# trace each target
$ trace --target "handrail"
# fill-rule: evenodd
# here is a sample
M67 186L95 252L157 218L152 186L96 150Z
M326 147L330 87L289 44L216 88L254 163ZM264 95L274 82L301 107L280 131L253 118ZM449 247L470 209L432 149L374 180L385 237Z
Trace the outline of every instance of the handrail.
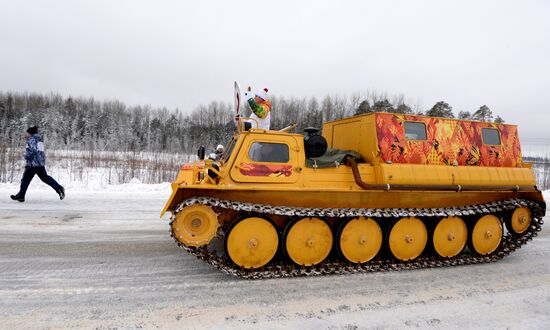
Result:
M259 121L254 118L247 117L249 118L243 117L239 117L238 122L237 129L238 127L238 132L242 132L243 130L243 123L248 121L250 120L255 122L256 124L256 128L259 128Z
M297 124L296 123L292 123L286 127L279 130L279 132L287 132L291 130L297 126Z

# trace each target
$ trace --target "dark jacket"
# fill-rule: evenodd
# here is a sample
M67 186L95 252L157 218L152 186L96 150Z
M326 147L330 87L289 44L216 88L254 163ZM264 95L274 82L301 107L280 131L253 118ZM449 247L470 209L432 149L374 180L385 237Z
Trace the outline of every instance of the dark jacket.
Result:
M26 162L26 166L33 167L41 167L45 166L45 156L43 139L40 134L34 134L28 139L27 143L24 157Z

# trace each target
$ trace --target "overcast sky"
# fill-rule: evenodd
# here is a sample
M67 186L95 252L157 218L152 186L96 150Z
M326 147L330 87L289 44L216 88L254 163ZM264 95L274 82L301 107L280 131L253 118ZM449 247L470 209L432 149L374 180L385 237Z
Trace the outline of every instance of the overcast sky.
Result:
M520 137L550 138L550 1L226 1L22 1L0 0L0 91L55 92L68 95L120 100L128 104L149 104L188 111L213 100L232 102L234 80L257 87L269 87L271 93L287 97L341 95L368 90L393 94L404 94L411 103L421 103L426 108L443 99L456 110L476 111L484 103L507 121L520 126Z

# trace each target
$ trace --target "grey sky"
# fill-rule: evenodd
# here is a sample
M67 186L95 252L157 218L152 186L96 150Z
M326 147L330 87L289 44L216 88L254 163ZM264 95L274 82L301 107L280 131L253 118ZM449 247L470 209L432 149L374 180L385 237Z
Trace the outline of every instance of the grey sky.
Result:
M320 97L329 94L349 94L367 90L405 95L411 103L422 103L426 109L441 99L447 101L456 110L474 111L485 103L509 122L520 125L520 137L549 138L550 108L547 101L550 81L550 1L228 1L0 1L0 90L39 92L58 92L64 95L93 96L98 99L117 98L129 104L148 104L190 110L199 104L217 100L232 101L232 81L259 87L267 86L274 95Z

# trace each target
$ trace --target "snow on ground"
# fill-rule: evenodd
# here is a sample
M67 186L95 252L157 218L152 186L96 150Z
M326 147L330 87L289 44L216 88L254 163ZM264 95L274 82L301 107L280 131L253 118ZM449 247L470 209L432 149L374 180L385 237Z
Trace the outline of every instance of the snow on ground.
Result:
M68 171L58 167L52 169L46 167L48 174L52 177L60 184L65 187L67 192L71 191L78 194L89 192L105 192L114 191L132 193L142 193L153 192L170 191L170 182L158 184L142 184L140 180L136 178L131 179L129 183L123 184L109 184L109 174L108 169L101 168L97 169L89 169L83 176L83 180L75 179L73 174ZM28 188L28 194L43 193L53 190L39 179L36 175ZM18 192L20 176L14 183L0 183L0 190L11 190L13 195Z
M61 202L51 189L36 181L32 183L25 203L12 202L8 196L18 188L16 184L0 184L0 328L95 328L99 329L164 328L295 328L306 329L329 328L501 328L534 329L546 328L550 321L550 232L547 227L529 244L502 261L492 264L397 272L255 281L237 280L201 263L178 248L169 236L167 217L159 220L159 214L170 193L169 184L146 185L135 182L121 186L73 184L67 181L67 198Z

